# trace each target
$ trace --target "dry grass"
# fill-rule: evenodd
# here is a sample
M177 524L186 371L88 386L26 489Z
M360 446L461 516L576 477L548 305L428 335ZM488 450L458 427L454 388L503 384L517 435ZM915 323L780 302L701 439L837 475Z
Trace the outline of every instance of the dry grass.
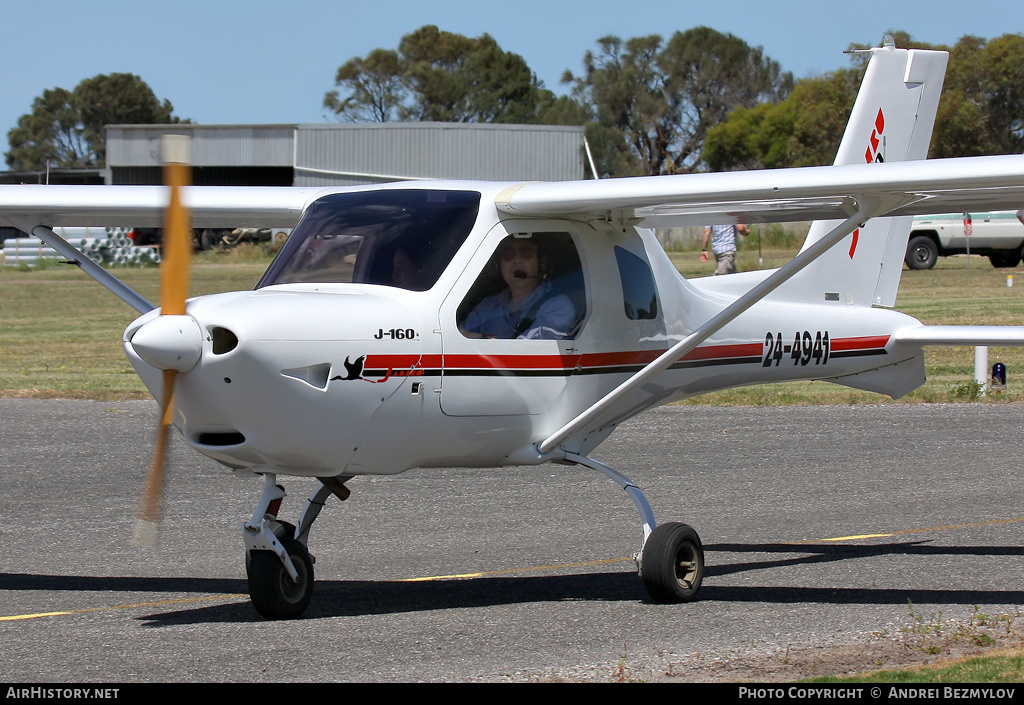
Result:
M135 318L135 312L75 268L59 265L41 270L24 271L0 266L0 396L115 399L147 397L147 392L127 362L120 342L123 329ZM1024 324L1024 269L996 270L983 258L954 257L942 259L933 271L904 271L897 308L928 323L1015 325ZM888 398L821 382L803 382L725 390L689 400L697 404L748 405L876 403ZM973 348L932 348L926 351L929 383L905 398L904 402L968 401L973 373ZM191 295L252 288L268 261L250 250L233 253L211 253L198 259L192 270ZM1002 361L1008 368L1009 387L1006 393L986 398L986 403L1024 400L1024 384L1019 372L1024 369L1024 349L992 348L989 362ZM139 293L153 301L158 299L159 269L121 269L114 273ZM671 253L678 267L687 277L708 275L709 265L699 263L695 252ZM796 254L793 249L763 251L764 267L778 267ZM758 251L740 251L740 269L758 268ZM1012 273L1019 285L1006 287L1006 274Z
M106 400L148 397L148 392L127 361L121 343L122 332L138 314L76 268L64 264L41 270L22 271L9 267L0 267L0 396L51 398L85 398ZM191 295L252 288L265 268L266 263L238 263L222 264L216 261L198 261L192 270ZM157 301L159 297L159 269L119 269L113 271L116 276L147 299Z
M990 325L1024 325L1024 268L998 269L992 267L987 258L959 256L941 259L933 270L903 271L896 309L929 324ZM889 398L822 382L795 382L721 391L687 400L686 404L750 405L879 403ZM931 347L926 350L927 384L898 401L905 403L971 401L973 391L974 349L969 347ZM1004 362L1008 372L1008 391L984 398L986 404L1024 400L1024 348L989 348L989 363ZM687 277L706 276L711 272L710 265L699 263L696 251L670 254L678 269ZM786 263L795 253L791 250L763 250L763 268L774 268ZM758 251L749 249L738 254L738 267L745 271L758 269ZM1015 286L1007 287L1007 275L1013 275Z

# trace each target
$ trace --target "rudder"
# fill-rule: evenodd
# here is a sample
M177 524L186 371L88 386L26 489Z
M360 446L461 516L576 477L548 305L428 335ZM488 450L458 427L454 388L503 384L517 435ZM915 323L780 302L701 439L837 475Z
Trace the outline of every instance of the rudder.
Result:
M834 165L917 160L926 159L948 59L948 52L899 49L890 45L874 49L835 160ZM872 219L791 280L780 292L788 298L796 296L801 300L823 301L823 295L836 296L849 305L890 307L894 306L910 229L911 217ZM816 221L810 228L803 250L826 234L840 221Z

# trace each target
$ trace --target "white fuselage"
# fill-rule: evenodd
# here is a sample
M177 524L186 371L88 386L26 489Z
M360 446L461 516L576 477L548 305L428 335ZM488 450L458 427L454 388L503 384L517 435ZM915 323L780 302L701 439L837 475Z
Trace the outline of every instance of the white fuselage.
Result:
M670 368L564 442L557 453L539 454L537 444L725 307L733 298L681 278L650 232L613 224L531 219L502 219L484 204L471 233L431 288L421 291L368 283L289 283L192 299L187 310L205 334L199 363L177 377L175 424L193 448L230 466L284 474L319 476L398 473L413 467L484 467L545 462L563 450L584 455L607 437L617 423L649 407L727 387L800 379L825 379L861 373L915 358L920 349L900 349L890 338L894 330L917 322L899 313L829 302L761 301ZM496 246L511 234L558 234L577 248L576 297L582 320L570 339L474 339L459 330L460 311L491 264ZM160 312L138 318L125 332L125 347L131 361L154 394L160 394L160 372L139 358L130 342L134 332ZM655 302L643 287L653 286Z

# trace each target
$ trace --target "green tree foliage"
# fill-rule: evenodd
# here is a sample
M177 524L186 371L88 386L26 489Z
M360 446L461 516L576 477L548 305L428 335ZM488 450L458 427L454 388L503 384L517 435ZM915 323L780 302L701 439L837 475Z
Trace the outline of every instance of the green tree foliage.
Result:
M565 116L572 113L542 86L521 56L503 50L489 34L474 39L441 30L429 24L403 37L397 50L376 49L364 58L352 58L339 68L335 80L338 89L325 94L324 105L343 120L381 122L395 120L458 122L521 123L535 122L540 111L547 110L549 116Z
M787 100L779 104L736 109L725 120L707 132L703 156L711 170L821 165L832 163L868 61L868 53L852 53L850 68L799 81ZM950 57L929 153L930 158L1020 153L1024 150L1024 38L1020 34L1006 35L990 41L970 36L962 37L953 48L919 42L903 31L891 31L897 47L948 50ZM865 49L868 45L853 45L851 49Z
M324 101L324 106L348 120L359 122L384 122L397 119L407 93L402 81L402 62L396 50L375 49L364 58L352 58L339 68L336 75L336 84L347 89L343 98L339 91L327 92Z
M7 133L11 149L4 154L8 165L15 170L44 169L48 158L54 166L87 166L89 149L80 128L80 114L73 106L72 93L60 87L45 91L33 101L32 112L20 117L17 126Z
M989 41L971 36L962 37L950 50L950 61L931 148L931 157L971 156L993 154L1018 154L1024 151L1024 37L1020 34L1007 34Z
M137 76L123 72L86 78L72 92L59 88L47 90L33 101L32 112L21 116L16 126L8 134L10 150L4 154L8 165L15 170L44 169L48 160L52 166L76 168L99 168L105 166L105 124L152 124L177 123L182 121L173 115L173 107L169 101L159 101L149 86Z
M584 74L578 77L566 71L562 81L573 86L573 95L579 103L587 108L591 123L586 130L601 175L643 175L660 173L668 157L668 139L675 131L674 116L670 114L666 103L667 91L666 78L659 73L656 63L662 42L660 37L653 35L622 41L619 37L610 36L598 39L599 53L587 52L583 58Z
M782 72L778 63L766 57L760 47L751 47L739 38L705 27L675 33L666 43L658 35L622 40L612 35L598 40L599 52L586 52L582 76L566 73L562 81L572 85L574 98L587 107L594 125L588 128L587 136L597 153L600 171L609 175L682 173L702 169L702 146L708 129L724 119L731 110L784 99L794 85L791 74Z
M861 81L864 66L839 70L799 81L788 98L780 103L763 103L754 107L735 109L725 120L708 130L704 145L705 162L711 171L825 165L833 162Z

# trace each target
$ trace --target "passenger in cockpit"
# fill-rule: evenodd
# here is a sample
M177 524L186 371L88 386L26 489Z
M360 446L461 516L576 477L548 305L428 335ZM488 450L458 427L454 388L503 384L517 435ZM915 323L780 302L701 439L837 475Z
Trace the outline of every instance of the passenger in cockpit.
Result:
M498 247L498 267L506 289L484 299L474 307L460 324L460 330L468 337L540 339L561 339L569 336L577 318L574 305L566 295L555 293L544 272L543 255L538 243L531 238L519 238L509 235Z

